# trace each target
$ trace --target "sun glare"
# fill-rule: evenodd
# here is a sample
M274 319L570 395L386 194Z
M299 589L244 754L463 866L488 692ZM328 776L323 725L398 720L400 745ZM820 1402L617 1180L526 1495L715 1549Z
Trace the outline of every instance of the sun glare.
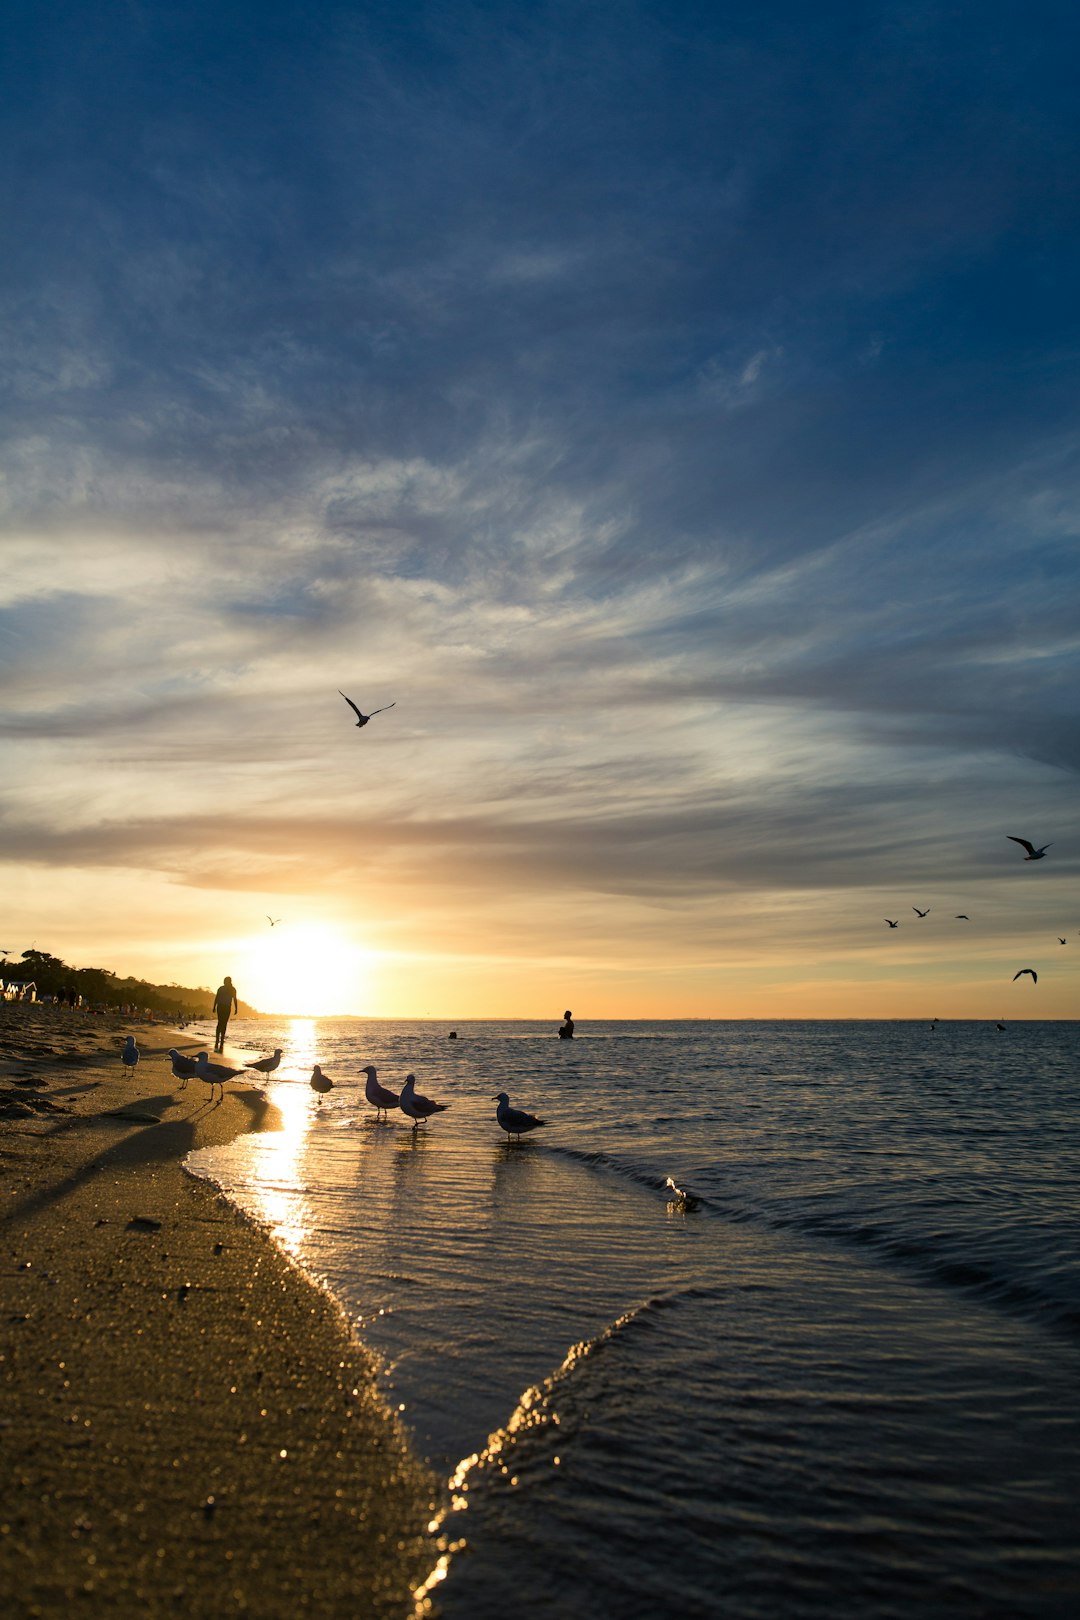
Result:
M326 925L289 925L283 922L267 930L265 935L247 942L243 969L235 975L243 999L264 1013L312 1017L369 1012L370 954L354 945L340 930Z

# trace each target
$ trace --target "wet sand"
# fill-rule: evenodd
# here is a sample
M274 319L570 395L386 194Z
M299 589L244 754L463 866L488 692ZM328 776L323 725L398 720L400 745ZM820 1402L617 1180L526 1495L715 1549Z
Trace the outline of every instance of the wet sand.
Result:
M215 1108L202 1081L175 1082L166 1049L199 1049L172 1030L0 1002L0 1595L5 1616L165 1614L358 1617L406 1615L439 1552L424 1533L437 1490L434 1477L411 1453L377 1389L377 1368L331 1300L308 1282L266 1236L180 1167L187 1150L276 1124L257 1086L238 1081ZM133 1077L123 1071L118 1057L128 1030L136 1032L142 1058Z

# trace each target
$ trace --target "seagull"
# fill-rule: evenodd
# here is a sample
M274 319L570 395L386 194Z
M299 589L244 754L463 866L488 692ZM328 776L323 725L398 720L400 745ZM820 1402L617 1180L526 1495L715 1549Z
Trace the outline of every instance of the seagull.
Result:
M172 1062L172 1072L174 1077L182 1081L181 1089L186 1089L188 1080L199 1073L198 1065L195 1059L181 1054L174 1048L169 1048L168 1054Z
M521 1110L510 1107L508 1093L503 1092L491 1098L498 1103L496 1118L501 1128L507 1132L508 1138L515 1135L520 1142L521 1135L547 1123L545 1120Z
M1002 1022L998 1022L996 1026L998 1030L1004 1032L1007 1026Z
M129 1071L133 1072L140 1059L140 1055L134 1035L129 1034L126 1038L126 1044L121 1056L122 1063Z
M956 914L955 920L970 920L967 914Z
M1012 835L1005 835L1008 839L1022 845L1028 852L1024 860L1037 860L1045 857L1045 852L1053 844L1049 844L1036 849L1028 840Z
M263 914L266 915L271 927L275 926L283 919L279 918L275 919L267 914Z
M358 728L365 726L374 715L386 711L395 706L395 702L373 711L371 715L365 715L351 699L338 689L340 694L357 716L356 724Z
M1032 976L1033 982L1037 984L1037 971L1028 967L1017 972L1013 977L1013 982L1021 976L1026 974Z
M313 1069L309 1084L312 1090L319 1094L319 1106L321 1107L322 1096L330 1091L333 1087L333 1080L324 1074L317 1063Z
M414 1074L408 1074L397 1104L407 1116L413 1119L413 1130L415 1131L419 1123L438 1111L444 1111L448 1106L416 1094L415 1090L416 1078Z
M365 1089L366 1100L376 1107L377 1120L380 1113L386 1113L387 1117L390 1109L400 1106L398 1095L380 1084L377 1079L377 1071L374 1065L367 1065L363 1071L367 1077Z
M912 906L912 908L920 918L925 918L928 914L931 908L929 907L924 910L919 910L919 908Z
M887 918L884 919L890 927L890 928L894 928L898 927L898 920L895 921Z
M1064 946L1067 942L1066 938L1059 937L1059 943Z
M273 1073L279 1066L282 1054L281 1049L275 1049L272 1056L257 1060L244 1066L246 1070L258 1072L265 1075Z
M210 1062L207 1053L203 1051L196 1055L197 1076L210 1086L210 1096L212 1101L214 1085L220 1086L222 1100L224 1095L223 1088L225 1081L243 1075L243 1070Z

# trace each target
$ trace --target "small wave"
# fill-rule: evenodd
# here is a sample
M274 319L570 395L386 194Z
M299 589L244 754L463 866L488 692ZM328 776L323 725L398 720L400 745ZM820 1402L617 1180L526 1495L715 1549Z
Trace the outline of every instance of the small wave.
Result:
M1080 1339L1080 1310L1072 1293L1065 1299L1039 1282L1007 1273L996 1256L981 1259L960 1248L965 1239L944 1233L902 1233L882 1219L871 1222L840 1214L789 1213L747 1200L689 1193L672 1178L599 1150L586 1151L551 1144L549 1151L619 1178L663 1197L669 1208L705 1213L736 1224L746 1224L857 1248L878 1262L898 1268L931 1284L968 1293L985 1306L1032 1320L1072 1339Z

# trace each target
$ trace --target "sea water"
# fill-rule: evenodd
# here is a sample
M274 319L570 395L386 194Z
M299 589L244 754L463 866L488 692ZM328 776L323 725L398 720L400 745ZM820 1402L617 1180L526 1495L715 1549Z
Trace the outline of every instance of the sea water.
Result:
M748 1022L581 1023L574 1041L558 1041L553 1025L517 1022L436 1023L298 1019L231 1026L232 1042L285 1054L267 1089L285 1128L191 1155L188 1168L215 1181L335 1294L382 1361L386 1394L448 1485L427 1601L451 1620L502 1620L509 1614L561 1617L994 1616L1070 1616L1080 1611L1080 1197L1080 1036L1076 1023ZM379 1123L363 1095L365 1063L396 1091L408 1072L448 1109L415 1132L399 1112ZM494 1119L498 1091L548 1123L511 1144ZM335 1081L322 1104L306 1084L316 1061Z

